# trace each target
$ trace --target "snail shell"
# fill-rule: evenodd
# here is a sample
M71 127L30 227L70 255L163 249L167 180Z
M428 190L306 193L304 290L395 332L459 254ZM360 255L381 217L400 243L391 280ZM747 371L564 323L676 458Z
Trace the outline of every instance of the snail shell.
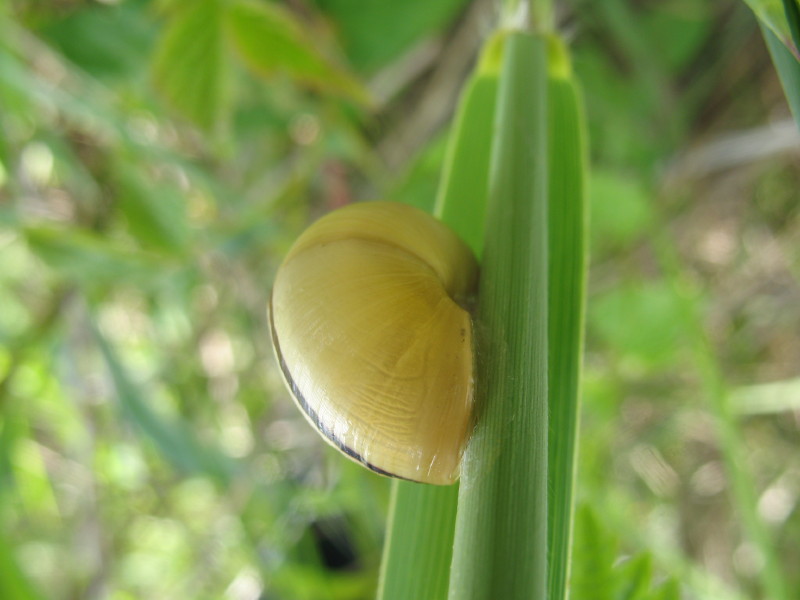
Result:
M474 292L479 268L470 250L451 230L425 212L406 205L386 201L353 204L324 216L305 231L293 245L277 273L270 302L271 332L276 355L289 390L306 417L333 446L378 473L420 482L449 485L458 478L461 454L470 429L473 400L473 332L470 315L456 302Z

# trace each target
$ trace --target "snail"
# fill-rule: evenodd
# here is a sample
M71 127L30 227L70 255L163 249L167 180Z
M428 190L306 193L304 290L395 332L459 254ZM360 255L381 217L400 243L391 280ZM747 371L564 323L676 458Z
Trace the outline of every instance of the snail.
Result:
M353 460L380 474L420 482L447 485L458 480L461 455L471 427L473 399L473 330L469 312L459 304L475 292L479 266L470 250L447 226L417 208L397 203L379 201L352 204L332 212L312 224L295 242L277 271L269 304L270 327L275 354L289 391L309 422L333 445Z

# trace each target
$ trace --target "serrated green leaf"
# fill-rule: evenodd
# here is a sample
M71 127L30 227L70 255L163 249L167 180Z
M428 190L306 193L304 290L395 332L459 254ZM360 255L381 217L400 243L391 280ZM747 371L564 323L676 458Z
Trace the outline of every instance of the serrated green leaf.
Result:
M176 7L156 51L153 66L153 77L155 86L168 103L192 122L207 131L211 131L220 124L224 111L224 72L222 24L223 13L221 0L194 0Z
M317 47L317 42L287 10L277 3L266 3L249 0L237 0L229 6L226 15L227 24L234 46L251 69L263 76L268 78L278 74L285 74L299 81L325 92L336 93L362 104L368 103L368 95L361 83L342 66L338 64Z

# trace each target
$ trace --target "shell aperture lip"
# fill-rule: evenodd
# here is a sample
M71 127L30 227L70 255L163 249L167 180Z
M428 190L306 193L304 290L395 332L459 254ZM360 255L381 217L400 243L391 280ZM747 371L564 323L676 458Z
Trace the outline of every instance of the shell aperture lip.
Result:
M298 387L295 383L281 353L280 344L275 331L272 316L272 298L270 293L268 308L268 318L274 351L285 383L297 405L307 419L324 437L330 443L350 458L371 470L381 475L403 479L407 478L389 473L367 461L359 454L335 436L334 432L323 423L315 411L311 408Z

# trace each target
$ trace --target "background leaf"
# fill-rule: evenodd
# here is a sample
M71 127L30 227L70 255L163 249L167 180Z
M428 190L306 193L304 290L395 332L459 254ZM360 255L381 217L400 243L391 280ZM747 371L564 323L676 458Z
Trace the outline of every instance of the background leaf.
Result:
M4 543L0 545L0 592L4 598L13 598L16 600L39 600L43 598L30 583L18 565L13 552L13 544Z
M799 130L800 128L800 60L785 47L770 29L762 25L762 33L777 71L779 75L786 98Z
M153 64L154 83L167 102L189 120L204 129L211 130L218 124L225 112L225 62L223 56L223 5L221 0L194 0L190 2L181 2L170 15L167 28L158 45Z
M160 271L160 265L152 256L122 248L94 234L88 232L59 230L51 227L31 227L24 232L30 248L43 260L68 280L77 281L88 286L102 286L124 279L130 284L140 284L163 275L166 271Z
M277 3L256 2L252 0L237 0L228 8L227 21L236 47L249 66L262 76L269 77L279 74L286 74L300 82L311 85L321 91L340 94L359 103L366 103L368 99L366 91L360 83L342 67L329 58L322 50L317 50L315 38L305 32L305 27L296 21L294 17Z
M124 4L110 5L91 5L85 10L73 13L64 18L54 19L42 25L40 30L43 36L57 47L67 58L95 76L106 78L116 78L135 77L141 74L143 66L137 55L150 53L155 38L155 29L141 8L142 2L129 2Z
M373 72L400 54L421 38L433 35L452 19L465 4L465 0L408 0L401 4L390 2L362 2L358 0L314 0L314 4L334 20L343 40L344 47L350 59L357 68L368 73Z
M791 28L788 22L783 0L744 0L753 11L758 19L772 31L777 37L791 52L795 57L800 56L800 51L792 37ZM796 0L789 0L793 2Z
M186 201L177 187L167 182L148 179L142 168L134 169L120 161L116 168L116 175L119 192L120 207L127 220L131 232L144 247L178 254L186 250L190 235L187 214Z
M113 381L120 406L126 417L139 428L141 432L155 443L161 453L177 468L187 473L209 475L224 485L229 485L235 473L235 463L214 449L205 447L197 441L192 431L188 429L179 421L169 422L152 409L146 399L147 394L134 383L126 368L117 355L116 351L95 325L94 333L103 358Z
M619 543L590 508L584 505L578 509L577 515L572 587L570 593L570 598L577 600L601 600L605 599L624 600L663 600L680 598L680 591L675 581L671 580L654 585L653 560L649 554L642 553L619 562L615 554Z

